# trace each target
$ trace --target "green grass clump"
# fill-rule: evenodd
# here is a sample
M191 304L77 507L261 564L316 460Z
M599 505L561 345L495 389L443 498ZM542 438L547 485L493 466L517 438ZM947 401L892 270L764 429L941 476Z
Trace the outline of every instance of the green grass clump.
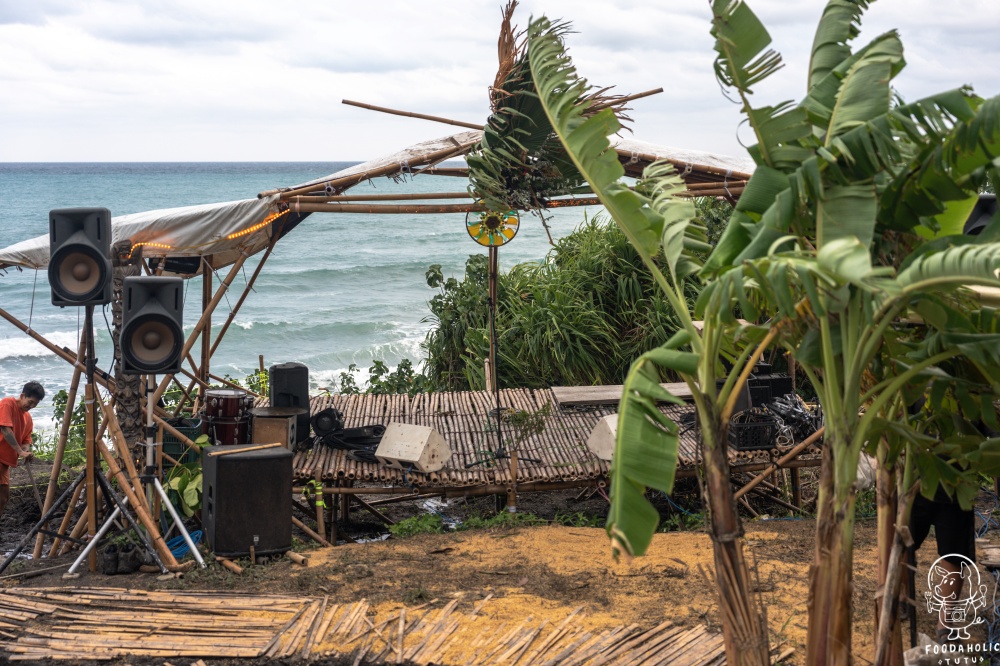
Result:
M395 537L409 537L417 534L430 533L442 533L444 529L442 518L436 514L423 514L400 521L393 525L389 526L390 533Z

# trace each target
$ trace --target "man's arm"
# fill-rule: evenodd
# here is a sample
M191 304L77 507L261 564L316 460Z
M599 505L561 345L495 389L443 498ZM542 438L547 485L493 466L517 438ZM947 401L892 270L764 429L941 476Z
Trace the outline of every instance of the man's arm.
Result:
M8 426L0 426L0 434L9 446L13 448L17 454L18 458L26 458L30 456L30 451L26 449L22 449L20 445L18 444L14 435L13 429Z

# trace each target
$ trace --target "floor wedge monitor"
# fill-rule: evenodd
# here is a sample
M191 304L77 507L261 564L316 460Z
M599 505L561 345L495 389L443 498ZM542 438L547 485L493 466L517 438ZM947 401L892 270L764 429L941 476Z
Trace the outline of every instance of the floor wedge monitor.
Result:
M181 352L184 344L182 320L183 310L183 282L182 278L151 276L125 277L123 295L123 320L120 344L122 360L122 370L127 374L173 374L179 372L181 367Z
M291 549L293 453L284 447L254 449L255 445L241 446L205 447L203 453L202 523L207 541L215 554L228 557L248 556L252 547L255 554L266 555L285 552Z
M111 231L111 214L107 208L71 208L51 210L49 216L50 242L50 257L48 271L52 302L56 306L87 306L108 304L112 299L110 251Z

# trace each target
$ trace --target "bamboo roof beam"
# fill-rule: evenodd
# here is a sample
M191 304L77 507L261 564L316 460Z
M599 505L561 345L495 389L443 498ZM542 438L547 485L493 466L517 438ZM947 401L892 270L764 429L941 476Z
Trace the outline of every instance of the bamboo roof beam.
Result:
M291 205L296 212L356 213L367 214L437 214L483 212L489 209L484 205L479 203L423 205L419 204L405 205L377 204L323 203L298 203L299 199ZM574 199L562 199L550 201L543 207L547 209L580 206L601 205L599 199L595 197Z
M607 102L597 105L592 106L590 110L600 110L650 96L661 93L665 90L661 87L659 88L650 90L609 100Z
M310 203L315 203L320 200L330 202L390 201L409 201L451 199L472 199L468 192L460 192L419 193L377 194L349 194L325 196L321 195L311 195L307 197L296 197L289 202Z
M746 181L750 179L751 174L713 166L696 164L660 155L634 152L624 148L616 148L620 161L626 163L634 161L650 163L658 161L672 163L681 173L682 177L692 172L700 172L735 181L740 180Z

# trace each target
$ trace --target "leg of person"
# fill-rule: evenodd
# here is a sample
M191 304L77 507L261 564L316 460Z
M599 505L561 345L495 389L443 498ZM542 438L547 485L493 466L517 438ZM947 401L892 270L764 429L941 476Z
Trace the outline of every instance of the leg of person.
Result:
M4 512L4 510L9 500L10 488L10 468L5 464L0 461L0 517Z
M941 582L940 587L941 597L959 599L962 593L963 580L960 574L962 565L966 558L975 564L975 517L972 511L963 510L957 501L935 502L934 524L939 556L943 558L939 564L952 575L946 576ZM951 629L939 614L939 632Z

